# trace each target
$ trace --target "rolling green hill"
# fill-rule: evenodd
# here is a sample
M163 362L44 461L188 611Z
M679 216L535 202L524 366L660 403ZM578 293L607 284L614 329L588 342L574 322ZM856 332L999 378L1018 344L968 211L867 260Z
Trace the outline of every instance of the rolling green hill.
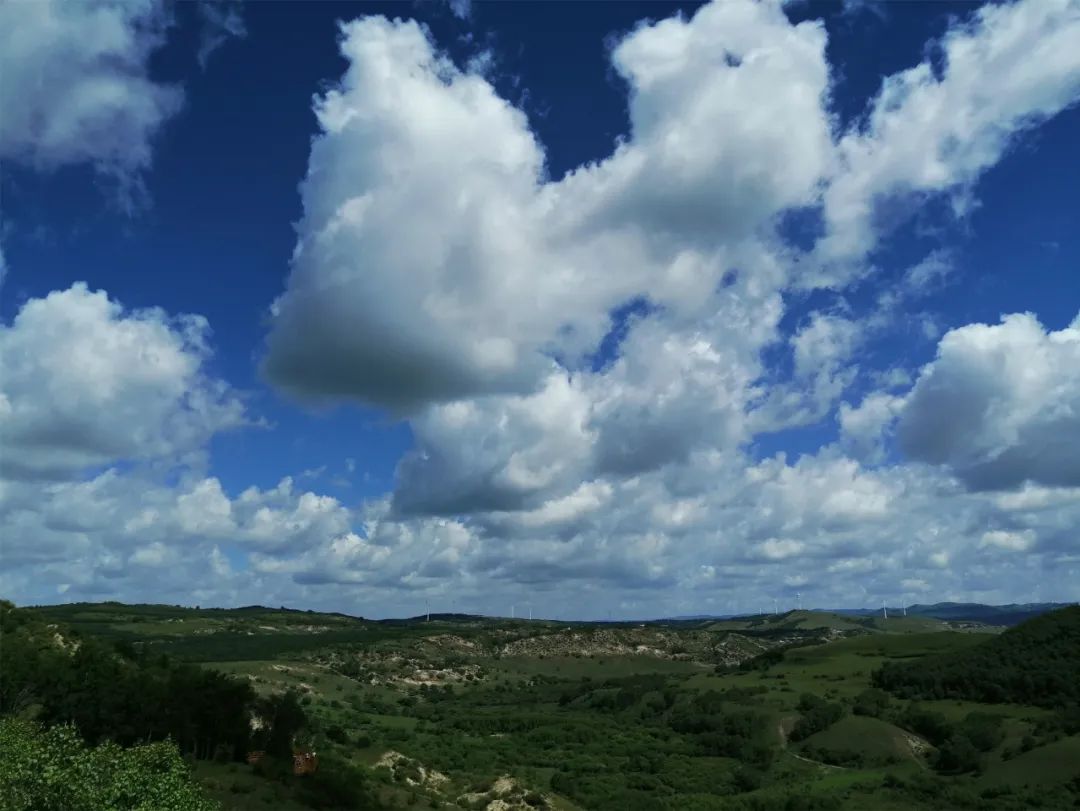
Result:
M912 736L894 725L877 718L851 715L843 718L828 728L809 736L796 747L798 752L813 759L832 764L851 767L868 767L893 765L918 759L910 742Z
M1074 735L1030 750L995 766L983 775L981 782L987 786L1018 785L1043 785L1057 783L1065 783L1080 777L1080 736Z
M875 674L875 684L901 697L927 699L965 699L989 703L1012 702L1047 707L1063 706L1080 702L1080 606L1073 606L1036 617L974 647L961 651L943 653L911 663L888 663Z

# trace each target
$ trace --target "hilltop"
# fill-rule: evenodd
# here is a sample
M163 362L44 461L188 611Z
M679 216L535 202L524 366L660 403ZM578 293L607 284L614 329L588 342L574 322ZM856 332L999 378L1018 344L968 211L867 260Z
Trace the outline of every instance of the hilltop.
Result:
M887 606L890 618L896 619L914 615L946 621L975 622L991 626L1012 626L1044 613L1073 605L1069 603L1044 602L1017 604L995 605L975 603L939 602L940 603ZM659 621L676 622L701 622L705 621L744 622L775 615L765 614L750 615L742 614L708 615L700 614L673 617ZM830 615L861 618L883 616L881 607L864 608L820 608L810 609L802 613L817 615ZM800 612L786 611L780 616L786 616Z
M932 617L945 620L976 621L992 625L1012 626L1046 613L1068 607L1071 603L1029 603L1023 604L989 605L974 603L943 602L927 605L918 604L907 607L909 613Z

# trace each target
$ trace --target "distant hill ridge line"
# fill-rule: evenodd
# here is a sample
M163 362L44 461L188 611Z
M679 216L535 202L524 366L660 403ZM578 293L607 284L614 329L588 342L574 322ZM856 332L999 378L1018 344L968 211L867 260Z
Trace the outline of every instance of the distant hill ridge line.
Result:
M1045 613L1078 604L1074 602L1048 602L996 605L976 603L940 602L932 604L922 604L886 606L890 613L912 615L942 620L980 622L992 625L1014 625ZM794 613L823 614L861 617L879 615L883 609L878 608L815 608L781 611L775 616L784 617ZM692 621L727 620L772 615L772 611L755 613L680 615L655 621Z
M429 618L434 622L481 622L495 619L508 620L512 618L459 612L434 612L403 617L368 618L343 612L266 606L256 604L233 607L214 606L210 607L157 603L125 603L117 601L104 601L25 606L40 612L105 609L127 609L135 611L188 612L203 614L285 614L294 616L335 618L348 621L392 624L424 622ZM932 604L914 604L906 606L887 606L891 616L906 611L907 615L947 621L972 622L1001 626L1012 626L1045 613L1078 604L1074 602L1044 602L995 605L977 603L939 602ZM534 623L554 622L568 624L612 625L743 620L774 616L773 612L753 613L698 614L651 618L604 620L535 618ZM881 614L881 608L810 608L806 609L791 609L775 614L776 619L787 618L794 614L865 618Z

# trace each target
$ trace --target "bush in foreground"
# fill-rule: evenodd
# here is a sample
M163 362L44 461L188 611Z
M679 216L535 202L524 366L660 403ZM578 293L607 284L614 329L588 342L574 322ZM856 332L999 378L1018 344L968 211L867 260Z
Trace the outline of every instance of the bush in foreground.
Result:
M170 811L218 811L219 806L202 795L176 747L169 741L126 748L109 742L89 747L70 724L45 729L34 723L12 719L1 719L0 726L0 807L7 811Z

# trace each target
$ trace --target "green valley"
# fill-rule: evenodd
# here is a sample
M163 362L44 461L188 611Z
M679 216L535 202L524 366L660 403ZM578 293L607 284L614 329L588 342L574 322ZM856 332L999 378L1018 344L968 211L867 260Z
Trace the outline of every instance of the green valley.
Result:
M258 607L224 610L107 603L24 608L4 604L0 658L0 747L6 762L60 735L66 747L90 747L81 758L94 762L94 747L111 747L142 768L133 781L168 773L176 784L176 808L267 809L349 808L598 809L873 810L1080 808L1080 724L1074 687L1080 607L1046 613L1012 629L975 622L910 616L887 619L806 611L715 620L710 618L633 623L570 623L445 615L390 621ZM30 772L0 776L0 807L30 810L40 795L63 808L67 795L35 782ZM293 774L292 754L314 752L319 766L313 774ZM109 807L148 809L117 797ZM165 747L152 758L138 753L152 746Z

